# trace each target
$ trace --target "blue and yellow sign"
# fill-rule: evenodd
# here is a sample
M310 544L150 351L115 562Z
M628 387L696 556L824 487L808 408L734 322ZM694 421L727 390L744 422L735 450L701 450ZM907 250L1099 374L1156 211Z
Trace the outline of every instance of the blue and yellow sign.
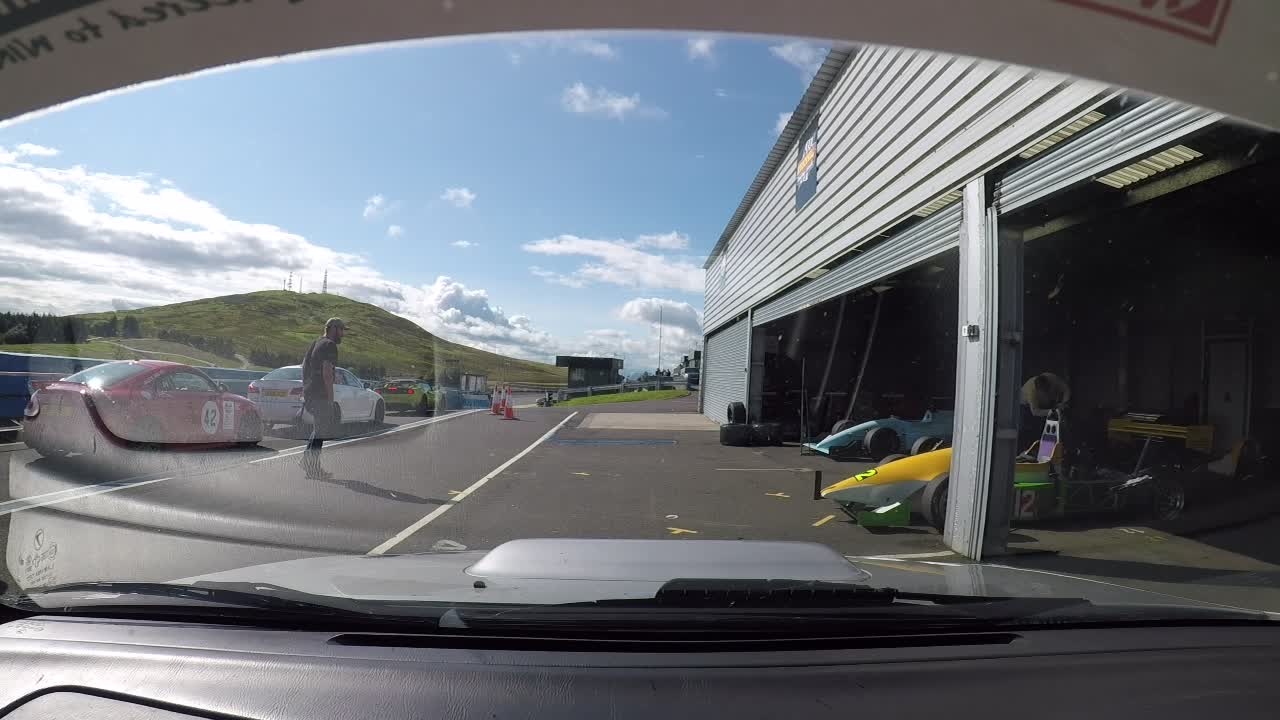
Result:
M815 114L806 128L802 133L797 143L796 194L796 208L800 209L816 194L818 170L818 116Z

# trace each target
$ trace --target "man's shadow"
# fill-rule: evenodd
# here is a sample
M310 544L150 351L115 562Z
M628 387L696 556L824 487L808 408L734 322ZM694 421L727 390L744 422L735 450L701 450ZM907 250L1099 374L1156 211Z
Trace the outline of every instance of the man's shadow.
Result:
M358 493L370 495L395 501L416 504L429 504L442 505L451 501L437 498L424 498L407 492L384 489L366 482L339 478L316 478L317 481L339 486Z

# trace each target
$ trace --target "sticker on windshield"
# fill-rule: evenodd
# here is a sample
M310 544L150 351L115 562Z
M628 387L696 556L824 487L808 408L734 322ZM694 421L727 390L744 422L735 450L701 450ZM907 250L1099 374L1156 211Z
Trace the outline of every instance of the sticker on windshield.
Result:
M217 433L219 422L219 410L216 402L209 400L204 403L201 415L201 423L203 431L207 434L211 435Z
M233 401L226 400L222 402L223 424L223 431L232 431L234 427L234 421L235 405Z

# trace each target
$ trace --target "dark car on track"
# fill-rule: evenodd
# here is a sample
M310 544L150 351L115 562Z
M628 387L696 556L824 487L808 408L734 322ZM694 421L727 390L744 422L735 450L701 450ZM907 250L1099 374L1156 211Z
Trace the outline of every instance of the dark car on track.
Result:
M262 421L253 404L246 398L231 393L200 370L183 364L153 360L105 362L47 385L33 394L24 412L23 437L28 446L43 455L56 457L75 452L94 453L101 442L154 446L198 446L258 443L263 435Z

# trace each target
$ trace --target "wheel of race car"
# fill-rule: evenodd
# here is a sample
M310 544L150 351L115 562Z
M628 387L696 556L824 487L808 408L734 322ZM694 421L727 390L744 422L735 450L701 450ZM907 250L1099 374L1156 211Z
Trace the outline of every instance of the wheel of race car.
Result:
M929 436L922 436L915 441L912 445L910 455L918 455L938 449L942 442L940 438Z
M902 454L891 454L882 458L877 462L876 467L881 467L891 463L908 457L908 455Z
M855 424L849 420L841 420L832 425L831 434L834 435L847 429Z
M727 421L731 424L744 424L747 420L747 413L745 405L741 402L731 402L727 407Z
M263 424L261 419L257 414L249 413L244 416L241 420L237 435L237 443L243 446L250 446L255 445L260 442L263 436Z
M865 437L863 444L868 454L872 459L877 461L899 449L900 445L898 434L890 427L876 427L869 431Z
M1153 518L1160 521L1171 521L1179 518L1185 509L1186 497L1185 484L1177 477L1167 477L1155 480L1151 493L1151 504L1150 511Z
M385 420L385 406L384 402L380 400L376 404L372 421L375 426L379 426L383 424Z
M935 477L927 484L922 492L921 504L922 512L927 523L940 533L943 531L947 511L949 478L949 474L944 472Z
M751 438L751 426L746 424L736 423L728 423L720 426L720 445L740 447L749 445Z

